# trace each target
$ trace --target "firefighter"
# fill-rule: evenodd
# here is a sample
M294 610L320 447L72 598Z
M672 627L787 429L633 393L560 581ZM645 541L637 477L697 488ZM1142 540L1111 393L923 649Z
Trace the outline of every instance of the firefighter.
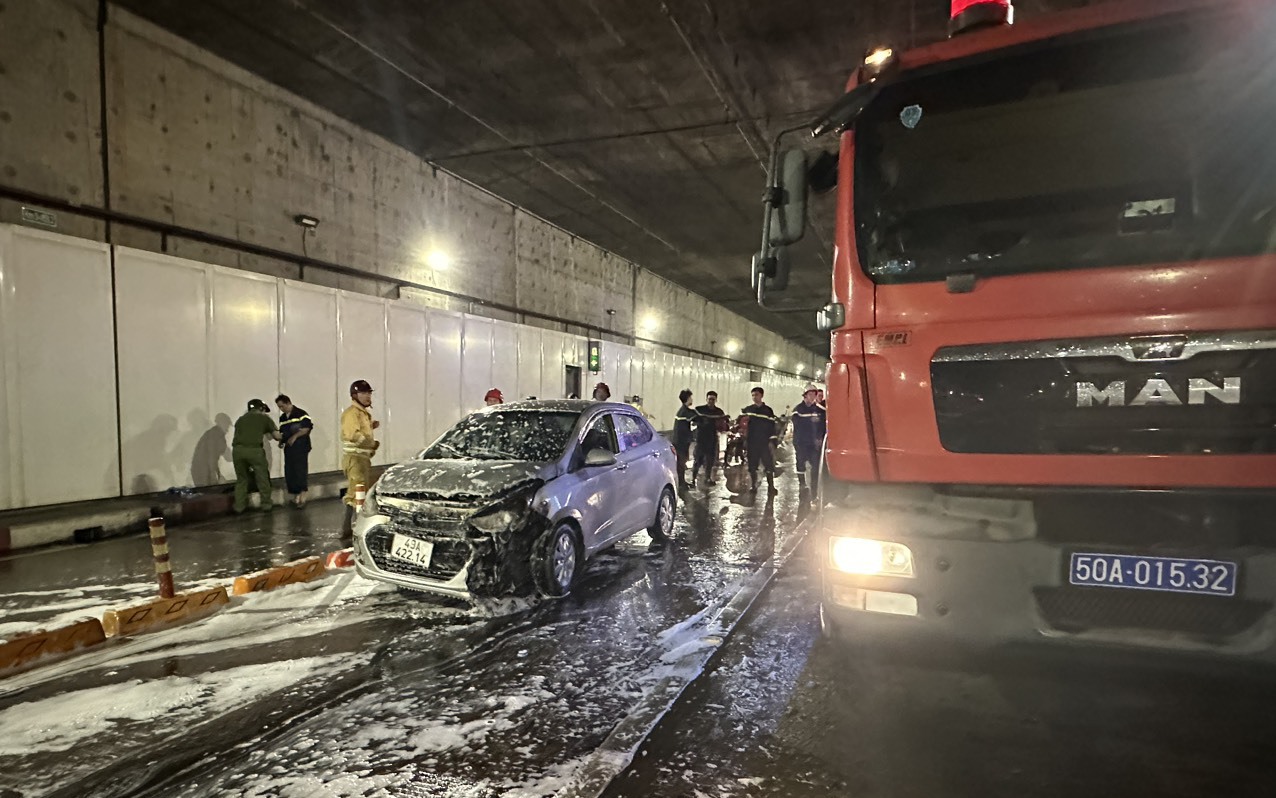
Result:
M265 512L273 509L272 491L264 441L268 435L277 441L282 437L270 416L268 407L261 399L253 399L248 402L246 412L235 422L232 443L232 461L236 478L233 505L234 513L243 513L247 508L250 489L254 482L260 497L260 508Z
M379 447L379 442L375 440L374 432L380 425L378 421L372 419L370 411L373 389L366 380L356 380L350 387L351 405L341 414L340 425L343 456L342 469L347 478L346 509L342 530L343 537L348 540L353 534L353 519L356 506L356 487L361 484L366 488L370 486L372 477L371 459Z
M714 390L706 393L706 404L695 408L696 418L695 427L696 435L694 461L691 480L692 485L696 484L697 476L702 464L705 468L707 485L712 486L716 484L713 478L714 469L717 463L719 451L719 433L728 420L724 411L716 405L718 395Z
M679 393L680 407L676 413L673 434L673 442L677 457L677 469L679 486L684 489L688 487L685 477L685 472L693 439L693 427L696 417L696 412L692 406L693 392L689 389L684 389Z
M803 395L803 400L792 413L793 440L800 488L806 488L806 471L809 465L811 472L811 489L813 493L818 490L820 455L827 429L825 409L818 402L819 389L809 384Z
M742 410L742 414L747 420L746 447L748 466L751 482L751 492L756 492L759 463L765 466L769 491L774 494L774 484L775 462L772 444L777 434L777 418L773 410L763 402L764 390L761 386L754 388L751 392L753 403Z
M299 509L305 506L308 487L308 457L311 450L310 436L313 429L313 422L304 410L295 406L287 395L281 393L276 399L276 405L280 413L279 425L282 438L279 447L284 451L286 485L294 506Z
M485 405L488 406L503 404L503 395L499 389L493 388L487 392L484 398Z

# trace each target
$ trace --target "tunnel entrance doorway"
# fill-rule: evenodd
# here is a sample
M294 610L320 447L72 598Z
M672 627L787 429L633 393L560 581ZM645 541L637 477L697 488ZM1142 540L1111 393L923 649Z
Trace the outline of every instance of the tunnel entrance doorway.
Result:
M569 365L565 367L565 391L564 396L567 398L580 398L582 387L582 367Z

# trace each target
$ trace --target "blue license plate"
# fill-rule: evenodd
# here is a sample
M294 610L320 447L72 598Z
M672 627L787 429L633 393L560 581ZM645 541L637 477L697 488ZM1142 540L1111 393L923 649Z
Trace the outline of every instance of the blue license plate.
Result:
M1070 562L1069 580L1072 585L1094 586L1224 596L1235 596L1239 568L1236 562L1213 560L1174 558L1094 553L1072 553Z

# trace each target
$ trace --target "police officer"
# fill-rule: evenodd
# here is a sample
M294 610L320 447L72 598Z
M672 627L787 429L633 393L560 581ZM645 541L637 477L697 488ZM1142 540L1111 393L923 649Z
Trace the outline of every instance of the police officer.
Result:
M819 403L818 398L819 390L813 385L808 385L803 396L803 401L792 412L793 438L796 460L796 466L800 487L806 487L806 473L808 466L811 471L811 492L818 490L820 459L820 452L827 432L826 411Z
M695 408L696 417L695 426L696 435L694 460L691 481L692 486L696 483L698 473L701 467L705 466L707 485L712 486L716 484L713 478L714 469L717 463L719 451L719 434L721 427L727 423L727 417L724 411L716 405L718 395L715 390L706 393L706 404Z
M235 422L232 443L232 461L236 478L233 505L234 513L243 513L247 508L251 484L255 483L260 499L260 506L263 511L273 510L272 491L264 441L267 435L278 441L281 436L274 422L269 416L269 407L261 399L253 399L248 402L246 412Z
M306 411L295 406L287 395L281 393L276 399L276 405L280 413L279 426L282 438L280 444L284 454L285 481L294 506L299 509L305 506L308 487L308 457L312 447L310 436L313 429L313 423Z
M679 486L684 489L688 487L684 477L693 437L693 427L696 417L696 412L692 407L693 392L689 389L684 389L679 393L680 407L676 413L673 434L673 442L677 457L677 469Z
M345 500L346 508L342 532L347 539L352 535L357 486L361 484L366 488L371 485L372 471L371 459L379 447L379 442L375 440L374 431L380 427L379 422L372 419L370 411L373 389L366 380L356 380L350 387L351 404L342 414L340 421L343 458L342 467L348 482Z
M774 478L775 464L772 443L777 435L777 418L773 410L763 402L764 390L761 386L754 388L751 392L753 403L742 410L742 414L748 421L746 437L746 447L748 466L751 482L751 492L756 492L759 463L765 466L769 491L774 493Z

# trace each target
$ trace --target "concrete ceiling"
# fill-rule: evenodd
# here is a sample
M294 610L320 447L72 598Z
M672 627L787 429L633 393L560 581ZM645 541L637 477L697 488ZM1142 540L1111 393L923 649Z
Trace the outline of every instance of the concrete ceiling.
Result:
M748 286L748 261L758 242L765 158L774 132L812 117L839 96L850 70L868 46L883 41L909 46L935 40L945 34L948 0L323 0L115 0L119 5L563 227L816 351L827 352L826 339L814 330L812 311L775 313L758 308ZM814 233L795 251L793 284L784 302L815 308L828 300L832 218L828 197L813 206ZM1018 0L1020 15L1086 4L1088 0Z

